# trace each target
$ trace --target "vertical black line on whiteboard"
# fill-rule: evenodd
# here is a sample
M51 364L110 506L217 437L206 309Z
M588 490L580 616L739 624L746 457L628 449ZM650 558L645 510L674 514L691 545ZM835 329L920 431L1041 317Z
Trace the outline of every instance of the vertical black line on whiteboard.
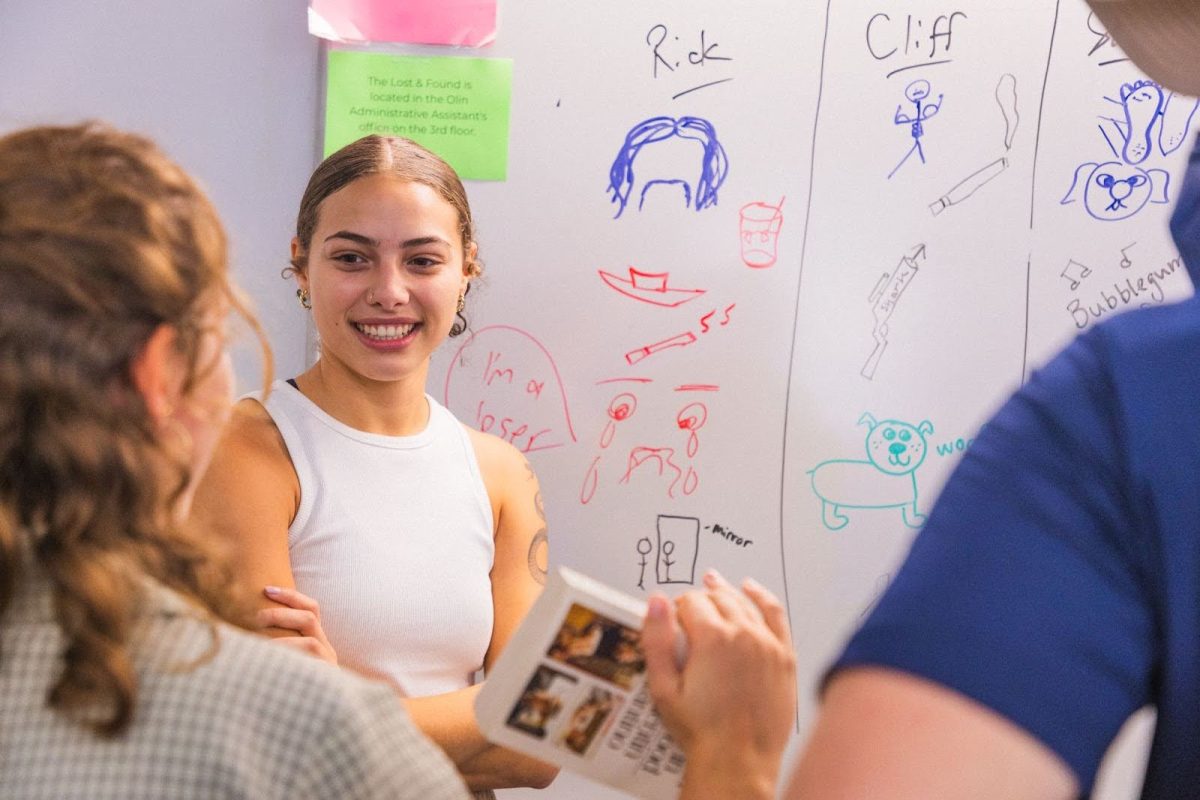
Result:
M801 246L800 261L796 284L793 317L793 327L789 353L783 424L782 459L780 477L779 508L779 535L785 606L788 618L789 628L793 628L788 580L788 563L785 551L784 517L785 509L788 435L790 408L790 395L794 371L794 361L796 349L801 287L807 249L815 175L815 162L819 119L821 110L830 18L831 0L827 0L826 5L816 103L813 121L809 171L809 184L805 207L804 230ZM799 706L796 712L796 730L799 731Z
M1047 55L1046 64L1040 98L1035 133L1035 141L1033 157L1033 165L1031 183L1030 206L1030 231L1034 226L1034 212L1038 158L1040 143L1040 137L1045 97L1056 32L1059 13L1060 0L1056 0L1054 15Z
M1027 266L1025 278L1025 305L1024 328L1024 343L1022 361L1020 385L1023 386L1027 378L1027 365L1029 334L1030 294L1031 267L1032 257L1032 252L1027 257Z
M1035 129L1035 139L1031 180L1029 225L1031 242L1031 249L1028 257L1025 281L1025 313L1021 381L1020 386L1026 382L1029 344L1030 288L1031 280L1032 244L1036 198L1036 181L1040 144L1040 137L1046 92L1056 36L1061 0L1056 0L1043 80Z

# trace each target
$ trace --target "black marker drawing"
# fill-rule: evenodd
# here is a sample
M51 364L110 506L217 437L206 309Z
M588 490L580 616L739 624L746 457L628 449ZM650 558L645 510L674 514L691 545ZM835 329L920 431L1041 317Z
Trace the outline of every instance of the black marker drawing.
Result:
M1019 122L1020 117L1017 105L1016 80L1014 75L1006 73L999 79L994 95L999 105L1005 121L1005 135L1004 139L1006 151L1011 150L1012 144Z
M868 297L874 319L872 334L875 344L874 348L860 371L861 377L872 380L884 351L888 344L889 321L901 297L919 270L919 262L925 260L925 244L920 244L915 247L910 255L903 256L892 273L883 273Z
M636 544L637 551L640 556L639 564L640 568L638 588L645 589L644 585L645 569L648 563L647 556L653 551L653 545L650 539L646 537L641 537Z
M677 49L688 46L674 43L680 42L680 36L671 34L665 24L660 23L653 26L645 35L645 43L651 48L652 58L652 77L656 79L675 72L682 67L684 62ZM686 63L691 67L698 67L702 70L699 74L710 77L714 62L733 62L732 56L719 55L716 51L721 46L715 39L709 40L707 31L702 27L699 32L699 45L686 53ZM679 91L672 95L673 100L700 90L732 81L732 77L709 79L701 83ZM660 67L666 70L660 74Z
M995 91L995 97L1000 107L1005 125L1004 143L1005 147L1005 154L968 175L929 206L931 213L936 216L949 207L965 201L983 186L998 176L1008 168L1010 162L1007 154L1011 149L1019 121L1017 102L1015 77L1007 73L1001 76Z
M1122 269L1127 269L1131 267L1133 263L1126 252L1138 243L1134 242L1121 249L1122 258L1119 264Z
M1092 271L1089 267L1071 258L1064 269L1060 272L1060 276L1069 282L1069 287L1071 291L1077 290L1084 279L1091 275Z
M865 618L874 608L878 603L889 586L892 578L892 573L885 573L877 578L872 598L860 615L860 619Z
M699 518L668 515L658 515L657 520L658 552L656 567L656 576L658 584L695 584L695 569L698 553L700 523Z

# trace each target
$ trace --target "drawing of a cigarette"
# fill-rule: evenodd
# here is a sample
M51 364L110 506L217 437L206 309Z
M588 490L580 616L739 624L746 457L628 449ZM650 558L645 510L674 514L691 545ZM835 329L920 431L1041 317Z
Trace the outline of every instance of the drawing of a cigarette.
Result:
M656 353L669 348L687 346L696 341L696 336L689 331L659 342L629 351L625 355L626 362L632 366L645 358Z
M948 207L966 200L977 190L1003 172L1008 166L1008 157L1001 157L978 170L965 178L929 206L931 212L935 217Z

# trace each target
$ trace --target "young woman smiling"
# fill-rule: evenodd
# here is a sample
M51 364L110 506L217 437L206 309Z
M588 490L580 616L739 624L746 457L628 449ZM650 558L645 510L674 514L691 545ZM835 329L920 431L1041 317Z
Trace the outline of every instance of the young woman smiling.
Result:
M549 784L554 768L486 743L473 720L474 674L493 663L540 590L546 556L546 527L535 475L522 455L507 442L465 427L425 392L431 355L442 342L466 328L462 313L471 280L481 274L469 205L458 175L440 158L407 139L370 136L347 146L318 166L303 196L290 254L300 304L311 311L320 342L320 359L292 381L278 382L266 402L256 395L241 401L196 501L200 517L233 544L244 580L267 590L259 622L283 642L397 685L416 724L442 746L474 790Z

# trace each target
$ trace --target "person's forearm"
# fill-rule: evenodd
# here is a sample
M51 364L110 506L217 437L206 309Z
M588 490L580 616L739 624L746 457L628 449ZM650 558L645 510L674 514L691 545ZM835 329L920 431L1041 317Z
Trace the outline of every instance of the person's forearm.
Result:
M524 787L540 789L547 787L558 774L558 767L495 745L490 745L465 763L457 765L465 782L472 791Z
M551 765L492 744L484 738L475 720L473 705L479 685L443 694L417 698L405 698L403 702L417 727L444 750L462 775L469 788L473 790L525 787L544 788L557 775L557 769Z
M713 798L734 798L750 800L772 800L776 795L776 784L780 761L757 754L748 746L732 746L726 741L710 745L698 743L689 748L682 789L679 800L709 800Z

